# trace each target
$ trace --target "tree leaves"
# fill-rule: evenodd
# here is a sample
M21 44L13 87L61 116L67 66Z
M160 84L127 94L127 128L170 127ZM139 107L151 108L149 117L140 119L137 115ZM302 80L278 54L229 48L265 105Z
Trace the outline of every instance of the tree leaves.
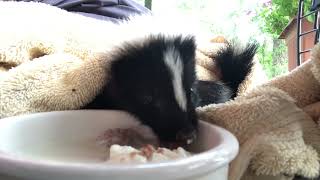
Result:
M259 25L262 31L270 34L273 36L279 36L280 34L284 29L292 18L296 16L298 11L298 0L270 0L263 6L257 9L257 14L254 18L253 20L258 22ZM306 0L304 4L304 13L309 13L310 11L309 10L311 6L311 0ZM314 20L312 18L308 18L309 22L310 21Z

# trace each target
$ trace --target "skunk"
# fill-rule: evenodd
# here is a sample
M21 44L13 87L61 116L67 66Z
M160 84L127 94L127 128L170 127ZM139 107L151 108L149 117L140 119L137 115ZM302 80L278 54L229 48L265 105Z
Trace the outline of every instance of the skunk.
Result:
M191 22L187 22L181 18L170 18L158 16L141 15L132 17L116 25L110 25L110 28L106 28L106 33L103 37L106 41L107 56L110 66L106 67L107 76L106 82L101 90L93 100L81 109L113 109L126 111L133 115L140 121L151 128L161 141L170 142L190 142L196 138L198 127L198 121L196 111L196 107L214 103L220 103L232 99L236 94L239 85L250 72L252 65L252 60L256 50L255 45L250 45L243 49L239 49L238 45L231 44L211 58L215 61L222 76L221 82L205 81L198 81L196 77L195 66L195 60L197 46L196 39L200 40L201 34L198 34L194 24L190 27Z
M226 48L221 49L212 59L216 61L218 68L222 74L222 78L221 82L207 81L200 81L196 79L195 66L195 56L196 48L195 37L191 36L169 36L158 34L160 35L151 35L140 41L136 42L127 42L116 50L114 60L111 66L111 77L108 81L103 90L91 103L84 107L86 109L115 109L127 111L137 117L143 124L147 125L159 136L160 140L170 142L187 142L196 138L198 123L197 116L195 110L196 106L202 106L213 103L220 103L225 102L235 97L239 85L251 71L252 65L252 60L257 48L256 44L250 44L242 50L238 50L237 46L229 44Z
M195 54L196 48L194 36L176 36L172 37L161 35L152 35L146 38L141 42L126 43L116 51L114 59L111 65L111 77L101 93L89 104L84 108L97 109L115 109L124 110L134 115L145 124L151 127L161 140L166 141L185 140L194 138L198 124L194 104L191 100L191 89L196 79L195 72Z

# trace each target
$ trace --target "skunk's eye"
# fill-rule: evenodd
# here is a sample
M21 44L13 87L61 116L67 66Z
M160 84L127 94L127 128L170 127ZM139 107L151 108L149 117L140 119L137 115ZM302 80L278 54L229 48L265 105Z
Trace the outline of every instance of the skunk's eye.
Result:
M151 103L153 99L152 96L148 95L147 96L143 96L142 99L142 103L145 104L150 104Z
M195 91L193 87L189 89L192 91L190 92L195 93L194 91Z
M191 94L191 96L196 96L197 95L194 88L190 88Z

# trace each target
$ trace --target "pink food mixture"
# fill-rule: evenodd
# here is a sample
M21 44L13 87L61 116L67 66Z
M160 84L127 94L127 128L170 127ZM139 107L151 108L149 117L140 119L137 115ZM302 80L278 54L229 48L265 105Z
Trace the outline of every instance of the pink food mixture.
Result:
M119 129L110 129L106 131L102 135L98 137L97 141L99 145L105 146L108 152L107 162L112 163L139 163L156 162L172 160L191 156L191 153L187 152L184 148L178 147L173 149L169 148L159 147L159 142L156 136L150 131L143 130L135 128L129 128L123 129L117 128Z

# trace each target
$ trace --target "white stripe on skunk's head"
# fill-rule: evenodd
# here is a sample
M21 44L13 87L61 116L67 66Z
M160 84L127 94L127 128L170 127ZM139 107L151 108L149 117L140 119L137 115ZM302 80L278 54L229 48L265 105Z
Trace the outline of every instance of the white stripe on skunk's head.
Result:
M186 140L189 138L194 138L198 123L193 102L191 96L191 89L195 81L195 54L196 48L195 41L193 36L169 36L158 34L160 35L151 35L144 39L129 41L120 46L114 52L114 56L111 68L111 78L107 86L105 92L109 92L109 95L118 108L129 112L136 116L141 122L151 127L156 134L163 140L171 141L179 139Z
M164 53L164 61L168 68L171 74L172 78L172 83L174 91L176 102L177 100L177 103L183 111L186 111L187 105L186 95L183 86L183 81L182 83L183 74L183 70L184 66L178 50L177 51L174 47L170 48L170 46Z

